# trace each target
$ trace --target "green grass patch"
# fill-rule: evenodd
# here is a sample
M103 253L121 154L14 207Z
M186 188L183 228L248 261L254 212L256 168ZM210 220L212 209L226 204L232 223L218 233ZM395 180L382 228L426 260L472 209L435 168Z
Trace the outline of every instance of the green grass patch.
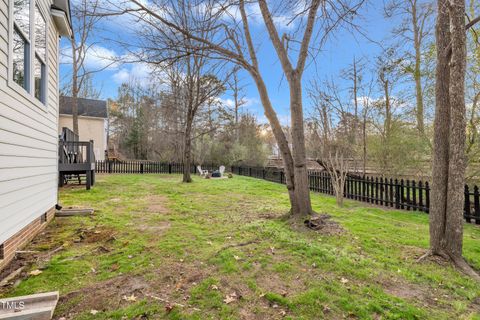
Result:
M334 198L312 193L312 205L317 212L330 214L345 230L343 234L331 236L292 226L284 217L290 207L285 186L235 175L234 179L210 180L195 178L192 184L182 184L180 175L99 175L93 190L71 188L60 190L60 200L63 205L93 207L96 211L95 216L57 219L30 249L47 252L62 244L64 248L42 264L32 261L29 270L41 267L43 272L37 276L26 276L15 286L3 291L3 295L8 296L58 290L65 299L58 307L56 316L74 315L74 319L208 319L277 318L281 316L291 319L347 318L374 319L479 319L480 301L480 285L448 266L441 266L433 262L417 263L416 258L428 248L428 214L390 210L378 207L366 207L357 202L347 201L344 208L337 208ZM480 269L480 227L466 224L463 255L475 268ZM235 299L226 304L226 297L234 294ZM88 241L92 234L100 238L95 241Z

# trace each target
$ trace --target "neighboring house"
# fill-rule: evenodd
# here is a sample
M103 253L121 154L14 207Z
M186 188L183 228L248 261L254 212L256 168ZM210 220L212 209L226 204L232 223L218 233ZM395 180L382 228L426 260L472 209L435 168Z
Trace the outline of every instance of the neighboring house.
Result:
M107 101L88 99L78 98L78 111L79 137L79 141L94 141L94 151L96 160L104 160L107 147L108 123L108 114ZM60 96L60 112L58 128L58 133L61 134L63 127L66 127L73 131L72 106L73 98L64 96Z
M57 202L58 166L58 135L57 131L59 92L59 36L70 37L72 33L70 21L70 7L69 0L0 0L0 269L14 258L15 252L29 241L45 227L47 221L53 218Z

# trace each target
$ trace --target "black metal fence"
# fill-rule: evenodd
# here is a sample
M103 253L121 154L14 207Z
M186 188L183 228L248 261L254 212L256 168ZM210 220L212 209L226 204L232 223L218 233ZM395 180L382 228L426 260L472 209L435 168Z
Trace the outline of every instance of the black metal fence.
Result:
M344 192L345 198L401 210L429 212L430 204L430 187L428 182L411 180L385 178L381 177L362 177L354 175L347 177ZM137 174L150 173L171 174L183 172L183 163L170 163L143 161L96 161L96 173L130 173ZM233 174L257 178L283 184L287 183L283 170L270 168L233 166L229 168ZM471 188L466 185L464 191L465 196L464 215L466 221L475 223L480 225L480 194L478 186ZM309 186L312 191L326 194L334 195L334 191L331 177L324 171L309 171ZM203 170L215 171L220 167L213 164L201 166ZM193 173L197 172L196 165L192 165L189 172Z
M402 210L429 212L430 204L430 187L428 182L411 180L385 178L381 177L362 177L353 175L347 177L344 190L344 197L350 199ZM464 210L464 217L466 221L470 223L474 222L480 226L480 194L478 186L471 188L465 184L464 193L465 197ZM248 167L231 167L232 172L235 174L257 178L275 182L285 184L285 176L282 170L275 169ZM334 189L332 184L332 180L328 173L324 171L309 171L309 184L310 190L321 193L334 195Z

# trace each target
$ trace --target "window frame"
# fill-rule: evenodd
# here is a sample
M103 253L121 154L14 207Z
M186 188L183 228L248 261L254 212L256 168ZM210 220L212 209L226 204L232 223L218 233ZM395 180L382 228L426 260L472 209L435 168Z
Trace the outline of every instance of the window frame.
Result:
M48 37L47 20L42 12L40 5L34 0L34 12L37 12L36 8L38 8L38 12L40 16L43 20L45 24L45 55L43 58L37 51L36 45L34 45L32 52L33 59L33 63L31 67L31 77L33 82L33 86L31 90L33 96L39 101L46 106L47 88L48 82L46 81L48 72L47 62L48 42ZM42 85L40 95L40 99L35 97L35 58L40 62L40 69ZM33 22L34 26L33 27L34 31L36 28L35 24L36 22L36 17L34 17ZM36 34L34 34L33 42L36 42Z
M29 0L29 29L30 37L26 37L25 32L15 23L14 8L14 0L9 0L8 21L9 30L8 31L8 63L7 84L10 89L24 98L37 107L46 112L48 111L48 94L49 62L48 42L50 24L44 9L40 4L40 1L34 0ZM38 60L44 63L45 68L43 82L43 102L35 97L35 81L34 72L35 60L37 56L35 45L35 7L38 6L38 11L45 22L45 28L46 44L45 61L39 56ZM14 81L13 76L13 45L14 29L24 39L27 59L24 67L25 78L28 74L27 84L25 88Z

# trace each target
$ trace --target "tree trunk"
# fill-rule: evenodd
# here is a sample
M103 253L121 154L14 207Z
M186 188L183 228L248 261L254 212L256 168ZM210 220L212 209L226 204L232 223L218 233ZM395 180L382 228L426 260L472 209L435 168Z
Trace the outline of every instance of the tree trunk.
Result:
M193 120L193 115L192 117L189 111L187 117L186 122L186 126L184 139L184 143L183 166L183 182L186 183L190 183L192 182L190 170L191 168L191 135Z
M76 47L74 38L72 37L71 43L72 49L72 101L73 99L72 106L72 110L73 132L79 136L78 113L78 95L79 91L78 82L78 69L76 51Z
M466 162L465 151L466 128L465 91L466 49L465 0L457 0L451 5L448 0L438 0L438 13L436 29L437 53L435 129L434 140L434 152L432 174L432 190L430 220L430 253L448 258L462 271L480 281L480 277L466 262L462 257L463 239L463 217L465 173Z
M384 86L385 104L385 126L384 130L387 143L389 143L390 133L391 133L392 121L392 116L390 100L390 93L389 80L385 80L383 86Z
M364 116L363 121L362 131L363 143L363 176L367 175L366 174L366 170L367 152L367 145L366 124L367 118L368 117Z
M434 135L432 173L432 186L430 216L430 246L433 254L441 254L445 243L444 235L445 229L446 217L448 181L449 143L450 110L449 85L450 81L449 62L447 58L447 49L450 42L450 26L447 0L438 0L438 15L436 25L437 60L436 75L436 91L435 95L436 101L436 107L434 123Z
M277 116L271 104L265 84L256 71L249 70L256 83L256 84L265 113L266 118L268 119L274 136L278 145L282 158L284 164L285 178L291 206L291 212L296 215L299 211L295 191L295 186L294 167L292 155L287 140Z
M336 191L336 203L338 207L343 207L343 203L344 199L343 192Z
M357 94L358 89L357 78L357 70L356 61L354 57L353 66L353 84L354 104L354 128L353 139L352 144L355 145L356 143L358 131L358 102L358 98Z
M417 8L417 3L415 0L412 4L412 20L414 41L415 57L415 62L414 75L416 94L416 112L417 128L421 135L424 136L424 114L423 97L423 93L421 79L421 34L421 30L418 25Z
M457 0L450 7L450 25L452 54L450 64L450 130L449 134L450 140L449 148L448 187L447 194L448 196L445 233L446 245L445 249L450 257L455 261L462 258L463 232L463 215L465 175L465 144L466 134L465 85L466 63L466 40L465 17L465 0Z
M292 212L296 215L302 216L311 214L313 211L311 205L310 193L308 175L306 156L306 152L304 132L304 124L302 100L302 93L301 78L295 70L289 80L290 88L290 102L292 133L292 150L294 166L294 185L295 195L298 207L296 212Z

